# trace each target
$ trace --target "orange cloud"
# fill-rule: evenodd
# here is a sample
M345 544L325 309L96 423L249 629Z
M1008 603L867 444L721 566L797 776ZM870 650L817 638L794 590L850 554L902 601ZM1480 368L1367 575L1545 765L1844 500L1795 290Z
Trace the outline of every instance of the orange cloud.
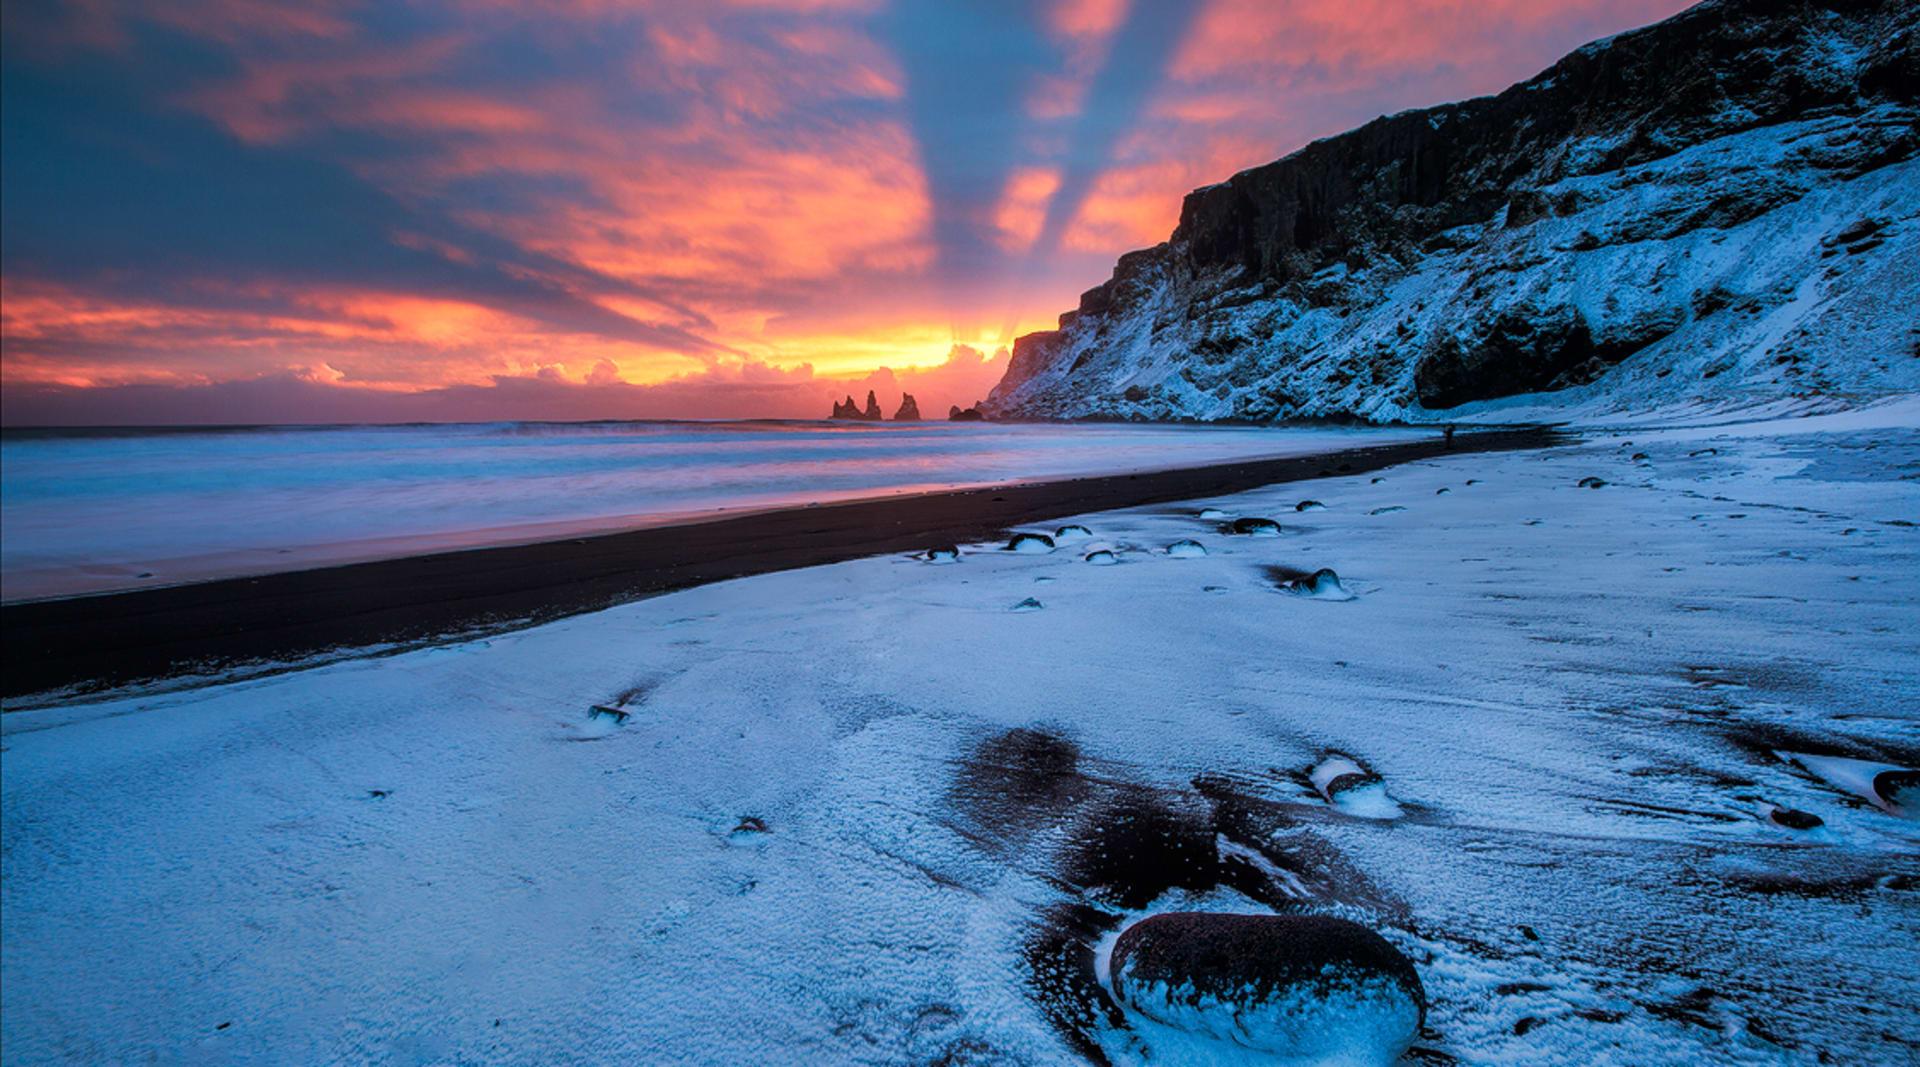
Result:
M136 296L106 273L55 280L16 268L0 281L0 366L13 384L202 383L282 377L306 389L427 391L530 382L661 401L781 396L782 413L811 412L829 392L884 378L932 403L972 403L1003 364L950 351L958 322L1014 320L1018 329L1046 328L1125 251L1167 238L1185 193L1385 112L1499 89L1588 38L1678 11L1684 0L1303 0L1209 0L1143 114L1092 163L1069 158L1090 87L1132 8L1128 0L1056 0L1038 30L1060 61L1033 81L1010 128L982 139L979 152L1005 154L1007 179L986 220L1016 282L984 277L938 288L933 210L903 67L871 31L879 0L745 0L699 5L657 0L551 0L534 13L506 0L458 0L391 37L362 5L261 0L190 0L160 5L74 0L52 16L8 10L8 32L57 62L90 49L131 64L154 23L222 48L223 62L157 96L162 105L212 122L251 151L313 154L442 226L382 223L384 240L450 270L403 292L408 276L366 282L349 273L296 283L206 271ZM1024 264L1065 172L1106 166L1044 262ZM537 284L585 313L536 323L538 309L458 287L484 270ZM715 342L703 359L591 331L600 310ZM498 53L553 40L578 44L597 67L575 75L564 51L499 75Z

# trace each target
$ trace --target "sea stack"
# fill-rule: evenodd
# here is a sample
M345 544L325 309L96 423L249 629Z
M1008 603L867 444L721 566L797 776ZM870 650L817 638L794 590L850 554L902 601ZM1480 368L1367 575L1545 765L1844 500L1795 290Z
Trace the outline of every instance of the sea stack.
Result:
M844 401L834 403L830 419L847 419L867 421L881 421L884 417L880 409L874 392L870 390L864 411L849 394Z
M912 394L908 393L903 393L902 401L898 409L893 417L893 421L920 421L921 417L917 404Z

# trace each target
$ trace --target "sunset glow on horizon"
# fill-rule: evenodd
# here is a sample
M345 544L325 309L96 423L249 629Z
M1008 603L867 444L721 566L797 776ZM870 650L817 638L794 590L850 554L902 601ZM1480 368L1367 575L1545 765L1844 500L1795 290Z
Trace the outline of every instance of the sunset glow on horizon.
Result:
M366 421L509 418L824 417L829 400L874 389L889 414L905 390L931 418L984 397L1006 366L993 352L1017 334L1048 328L1127 251L1167 239L1186 192L1384 114L1501 90L1590 39L1648 23L1686 6L1675 0L1529 2L1172 0L939 3L923 0L734 0L702 4L563 0L531 7L480 0L385 4L308 0L184 0L175 4L31 0L6 6L0 293L6 423Z

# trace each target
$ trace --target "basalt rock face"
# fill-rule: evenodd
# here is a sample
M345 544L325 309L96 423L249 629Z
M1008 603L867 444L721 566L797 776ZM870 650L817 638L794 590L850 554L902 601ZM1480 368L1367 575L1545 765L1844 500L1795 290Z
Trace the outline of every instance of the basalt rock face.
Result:
M1591 44L1501 95L1386 117L1189 195L1170 241L1122 256L1110 280L1085 294L1056 330L1019 338L1005 376L982 407L989 417L1256 419L1325 415L1420 419L1459 405L1546 392L1554 402L1633 406L1690 399L1896 392L1920 387L1920 6L1901 0L1711 0L1660 24Z

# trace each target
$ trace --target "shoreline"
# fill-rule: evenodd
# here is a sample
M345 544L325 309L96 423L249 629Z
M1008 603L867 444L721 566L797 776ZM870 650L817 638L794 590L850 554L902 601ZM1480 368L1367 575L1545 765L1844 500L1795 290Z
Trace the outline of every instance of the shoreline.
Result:
M250 663L294 660L329 651L415 644L435 637L519 628L711 582L953 543L989 540L1013 527L1078 514L1168 503L1331 475L1362 473L1437 455L1542 448L1566 440L1560 431L1538 426L1462 433L1450 442L1444 438L1188 468L934 492L807 507L773 509L703 521L512 545L475 548L137 590L0 605L6 663L0 696L12 698L69 687L87 691Z

